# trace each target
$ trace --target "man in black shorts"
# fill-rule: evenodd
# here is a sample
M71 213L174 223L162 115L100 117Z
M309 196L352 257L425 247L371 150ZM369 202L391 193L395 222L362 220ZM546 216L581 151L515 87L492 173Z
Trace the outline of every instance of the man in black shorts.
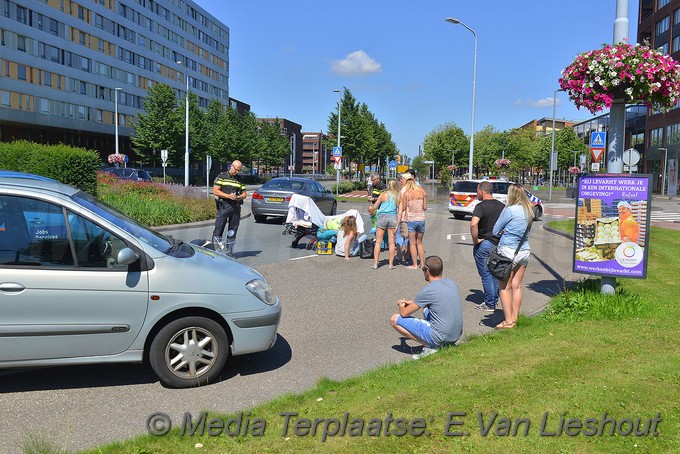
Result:
M228 171L220 173L216 178L214 182L213 193L216 198L217 209L217 213L213 235L213 241L218 248L218 243L223 243L222 237L225 229L228 223L228 241L225 243L229 246L226 252L231 255L235 243L236 235L240 222L241 206L247 195L245 186L235 178L243 167L241 161L235 159L232 163Z

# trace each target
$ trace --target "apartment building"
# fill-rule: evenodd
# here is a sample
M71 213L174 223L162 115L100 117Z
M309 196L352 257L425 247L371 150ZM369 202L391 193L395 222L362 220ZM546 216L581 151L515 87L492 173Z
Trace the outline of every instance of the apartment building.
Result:
M667 185L662 191L667 194L677 194L678 170L678 160L680 156L680 102L675 108L665 113L649 109L645 130L645 152L643 159L645 173L651 173L654 177L652 182L654 192L660 192L662 183ZM640 0L639 7L637 40L641 43L647 41L651 46L671 55L676 60L680 60L680 0ZM666 178L662 178L662 173L666 173ZM674 175L668 173L672 170Z
M302 171L305 173L320 174L324 172L327 166L333 162L330 157L331 153L324 144L324 140L328 137L321 132L303 132L302 165Z
M191 0L3 0L0 22L0 141L23 139L45 143L62 143L97 150L103 158L114 151L118 126L119 150L134 159L130 139L132 121L140 110L146 91L153 83L161 82L176 88L178 99L184 99L188 82L189 90L197 96L199 106L205 108L213 98L229 106L229 28ZM248 106L233 99L231 104L242 109Z

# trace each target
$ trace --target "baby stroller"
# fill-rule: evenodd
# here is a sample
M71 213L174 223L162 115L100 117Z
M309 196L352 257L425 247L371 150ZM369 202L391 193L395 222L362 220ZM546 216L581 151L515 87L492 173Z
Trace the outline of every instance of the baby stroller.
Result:
M297 194L293 194L289 202L288 209L288 214L284 226L283 235L294 235L295 237L290 246L296 248L301 239L306 237L310 238L305 248L310 250L316 247L318 229L324 224L326 216L322 213L310 197Z
M311 198L297 194L293 194L289 203L289 210L287 218L284 225L283 235L296 235L290 247L296 248L300 240L305 237L309 238L306 249L311 250L315 248L319 239L336 243L336 235L339 229L343 218L350 215L355 216L356 220L358 233L363 235L364 229L363 220L357 210L349 210L345 213L332 216L325 216L319 209Z

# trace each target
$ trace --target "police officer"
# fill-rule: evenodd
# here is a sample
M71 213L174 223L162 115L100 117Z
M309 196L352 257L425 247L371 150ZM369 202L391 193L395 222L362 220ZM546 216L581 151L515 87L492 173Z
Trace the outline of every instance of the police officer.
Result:
M242 169L242 163L238 159L232 162L228 171L220 173L214 181L213 193L216 198L217 209L217 213L213 235L213 241L216 242L220 240L224 233L226 225L228 224L229 247L226 252L230 253L233 252L233 247L240 220L241 206L247 195L245 186L235 178Z

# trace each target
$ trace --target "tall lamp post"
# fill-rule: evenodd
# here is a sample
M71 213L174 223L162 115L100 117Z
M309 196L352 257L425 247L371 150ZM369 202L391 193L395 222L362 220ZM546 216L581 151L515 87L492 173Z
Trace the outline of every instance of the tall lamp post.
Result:
M471 127L470 138L469 165L468 174L469 172L469 179L473 179L473 167L474 145L474 132L475 110L476 84L477 54L477 36L476 32L464 23L454 18L449 17L445 19L445 21L453 24L460 24L472 33L474 37L474 49L473 72L472 97Z
M551 152L549 160L550 177L549 190L549 201L552 201L553 175L553 158L555 150L555 127L556 105L556 93L559 91L564 91L561 89L555 89L553 99L553 106L552 129L552 135Z
M119 124L118 113L118 92L123 89L117 86L114 90L114 95L115 103L114 101L115 109L115 113L114 111L115 116L114 120L115 126L115 154L119 156L119 135L118 128Z
M340 148L341 128L341 98L338 102L338 116L337 147ZM340 195L339 194L339 187L340 171L336 163L336 196ZM340 93L340 89L334 89L333 92Z
M187 186L189 185L189 80L188 71L185 65L185 71L184 73L186 81L186 94L185 103L186 107L185 112L185 160L184 167L185 181L184 185ZM178 60L177 63L179 65L183 65L183 62Z

